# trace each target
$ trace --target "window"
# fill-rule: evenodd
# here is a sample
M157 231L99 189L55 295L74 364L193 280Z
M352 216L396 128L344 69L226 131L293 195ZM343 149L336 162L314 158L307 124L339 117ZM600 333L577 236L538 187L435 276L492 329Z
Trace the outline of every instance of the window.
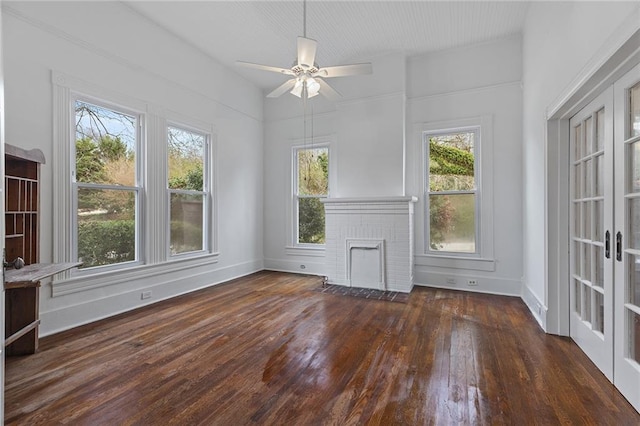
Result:
M170 236L169 241L169 247L170 255L174 255L202 251L207 248L205 219L208 215L208 199L207 195L208 187L208 138L205 134L170 125L167 132L168 140L168 183Z
M472 254L479 254L479 188L477 152L480 140L480 127L467 128L442 131L424 132L424 138L426 157L426 177L425 190L426 210L429 214L426 220L426 242L425 246L427 253Z
M325 244L325 213L321 199L327 197L329 193L329 147L316 145L310 148L304 147L294 148L294 189L296 228L296 243L300 245L311 244L316 245Z
M215 129L212 124L163 106L154 104L54 71L53 76L53 131L55 148L53 152L53 262L58 263L82 261L83 266L60 274L55 278L51 293L55 296L160 276L178 267L191 268L214 264L218 261L215 179Z
M142 187L139 174L140 115L117 108L78 99L74 101L75 119L75 136L73 146L75 162L73 170L73 201L75 206L74 229L74 240L75 257L83 263L82 268L91 268L140 260L140 200Z

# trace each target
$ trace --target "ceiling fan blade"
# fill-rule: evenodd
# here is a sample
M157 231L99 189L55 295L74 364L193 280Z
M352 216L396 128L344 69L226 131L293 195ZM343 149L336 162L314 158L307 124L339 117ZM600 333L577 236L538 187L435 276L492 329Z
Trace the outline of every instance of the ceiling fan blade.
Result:
M274 90L267 95L267 97L272 98L278 97L280 96L291 89L295 85L296 79L290 79Z
M314 79L317 81L320 86L320 88L319 93L327 98L327 99L335 101L340 99L342 97L341 94L334 89L327 83L323 80L319 78Z
M287 75L293 75L294 73L289 69L287 69L276 67L241 61L236 61L236 64L241 66L267 71L275 72Z
M297 55L298 65L305 65L309 67L313 66L315 62L317 43L315 40L302 37L297 37Z
M321 68L314 75L327 78L347 76L355 75L359 75L372 74L373 71L371 63L360 63L362 64L357 64L337 66L325 67Z

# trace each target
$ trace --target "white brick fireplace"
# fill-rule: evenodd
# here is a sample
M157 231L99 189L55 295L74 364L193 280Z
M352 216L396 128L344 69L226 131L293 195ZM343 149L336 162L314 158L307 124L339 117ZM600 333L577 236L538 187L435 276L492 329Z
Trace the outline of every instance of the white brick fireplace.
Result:
M414 241L413 236L413 213L416 197L368 197L366 198L330 198L323 200L326 218L326 239L325 246L326 274L331 284L393 291L410 292L413 286Z

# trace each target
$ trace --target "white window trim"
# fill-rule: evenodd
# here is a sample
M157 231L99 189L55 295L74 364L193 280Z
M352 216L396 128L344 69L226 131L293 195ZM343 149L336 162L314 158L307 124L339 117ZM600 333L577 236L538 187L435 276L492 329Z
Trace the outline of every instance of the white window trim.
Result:
M325 253L325 244L302 244L298 243L298 239L297 194L297 151L301 149L321 148L326 147L329 152L329 190L326 197L331 197L332 189L336 186L336 166L335 139L333 135L319 136L313 137L313 141L302 139L295 139L291 141L290 166L290 188L287 206L287 222L289 225L287 228L287 244L285 248L286 255L311 256L323 257Z
M415 261L417 265L448 268L460 268L473 270L490 271L495 270L494 247L493 192L493 116L489 114L483 116L425 123L415 126L416 131L422 155L419 168L420 176L420 191L425 197L428 183L427 178L426 161L428 150L426 135L433 134L452 133L458 131L466 131L470 129L479 128L481 138L478 149L475 153L478 205L476 216L477 223L476 232L476 253L462 253L429 251L429 226L428 222L429 214L427 208L428 200L424 200L418 207L422 210L422 232L417 232Z
M183 126L187 124L210 134L210 206L209 253L196 252L187 259L168 257L165 250L168 245L162 243L169 238L165 233L145 232L144 229L157 229L169 220L165 209L142 208L139 262L130 262L82 270L67 271L54 277L52 289L53 297L159 275L176 268L177 262L190 268L217 263L219 258L217 238L217 172L216 159L217 137L214 125L204 124L139 100L57 71L52 71L53 101L53 159L53 263L69 262L73 259L72 234L74 230L72 205L74 194L74 186L71 176L75 163L72 150L72 132L75 127L75 114L72 110L71 102L77 92L84 99L115 106L122 111L136 111L143 114L146 137L142 141L139 172L146 185L143 192L154 200L162 199L164 203L168 203L166 195L166 167L147 167L148 164L166 164L166 148L156 149L166 135L167 117ZM154 150L147 150L148 143L154 143Z

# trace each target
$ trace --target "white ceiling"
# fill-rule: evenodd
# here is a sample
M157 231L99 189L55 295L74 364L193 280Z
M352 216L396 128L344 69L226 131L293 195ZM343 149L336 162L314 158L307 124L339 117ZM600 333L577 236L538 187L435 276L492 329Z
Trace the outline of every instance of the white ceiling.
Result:
M411 56L493 40L522 32L523 25L528 5L525 1L345 1L307 0L307 37L318 41L317 63L321 66L340 65L367 61L377 56L393 52L404 52L406 56ZM233 69L263 89L273 88L283 82L286 77L273 73L239 67L234 62L240 60L287 68L291 66L296 56L296 37L303 34L303 0L291 1L134 1L125 2L130 7L228 67Z

